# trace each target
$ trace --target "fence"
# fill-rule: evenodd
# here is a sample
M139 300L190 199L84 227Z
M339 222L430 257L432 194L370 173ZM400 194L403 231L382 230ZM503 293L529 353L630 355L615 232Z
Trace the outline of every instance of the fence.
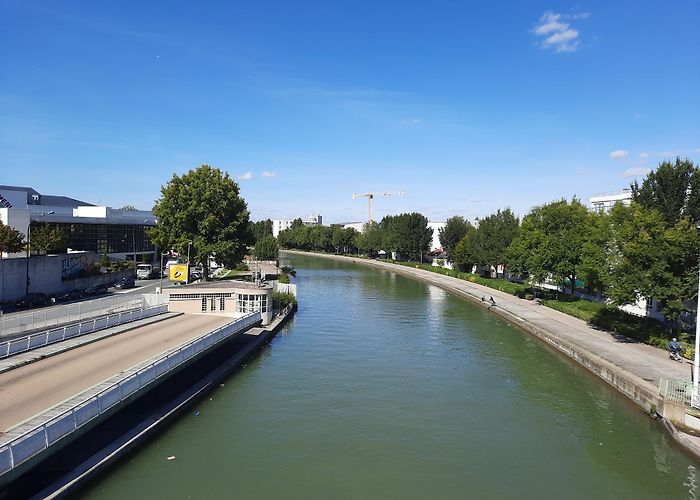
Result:
M144 300L141 295L131 296L127 294L120 295L85 301L81 301L71 304L53 307L47 307L24 313L13 313L0 316L0 337L36 330L49 328L53 326L74 322L118 312L145 307Z
M276 292L292 294L296 297L297 295L297 285L295 284L283 283L279 283L279 281L273 281L273 291Z
M0 477L40 453L66 436L109 410L125 400L141 389L151 384L190 359L225 339L262 321L260 312L255 312L231 322L209 333L182 346L176 350L149 363L145 366L133 372L125 374L112 384L87 400L77 403L67 410L55 417L0 446Z
M0 343L0 359L31 350L104 329L142 319L167 312L168 305L158 305L153 307L131 310L89 320L14 339Z
M691 405L692 391L692 383L687 381L678 381L663 379L660 378L659 395L666 400L687 405Z

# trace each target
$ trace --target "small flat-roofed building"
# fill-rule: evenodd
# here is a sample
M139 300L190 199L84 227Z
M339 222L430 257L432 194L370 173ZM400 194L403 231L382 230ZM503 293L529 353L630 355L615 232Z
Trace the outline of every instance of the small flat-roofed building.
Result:
M212 314L237 318L241 317L251 312L261 311L262 317L262 325L271 323L273 311L272 294L273 288L271 284L259 285L254 283L230 280L219 281L193 284L185 286L176 286L164 289L163 293L168 295L170 311L192 314Z

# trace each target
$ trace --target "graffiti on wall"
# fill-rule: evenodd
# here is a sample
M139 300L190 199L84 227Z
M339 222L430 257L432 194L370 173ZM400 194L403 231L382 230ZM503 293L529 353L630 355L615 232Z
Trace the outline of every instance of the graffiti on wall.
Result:
M80 252L78 253L74 253L66 254L62 261L62 275L61 273L62 280L78 278L81 274L81 272L85 273L94 268L94 252Z

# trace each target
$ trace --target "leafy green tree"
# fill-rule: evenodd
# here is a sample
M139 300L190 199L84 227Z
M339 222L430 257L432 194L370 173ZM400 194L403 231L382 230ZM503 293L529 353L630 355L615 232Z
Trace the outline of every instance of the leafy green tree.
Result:
M658 300L661 311L670 326L688 309L684 301L697 299L698 262L700 258L700 239L694 225L686 218L681 218L674 226L668 227L662 212L634 203L628 207L618 204L611 212L613 236L611 258L611 279L607 293L616 305L634 304L641 298Z
M508 251L507 261L510 267L519 272L525 271L535 280L541 282L552 278L562 286L569 280L572 296L582 263L583 249L591 229L592 215L578 199L574 198L570 203L565 200L556 201L533 209L523 220L519 232Z
M370 256L376 256L380 250L384 250L384 233L378 222L371 221L363 225L363 231L356 236L356 245L360 251Z
M67 248L68 240L66 233L61 227L49 224L39 224L36 228L32 228L31 235L31 240L30 244L32 253L35 251L40 254L51 252L65 252Z
M380 223L380 227L386 232L385 237L385 242L389 250L398 252L401 258L415 261L422 260L422 258L429 250L433 235L433 230L428 227L428 219L421 214L416 212L402 214L395 216L385 216Z
M292 229L297 229L303 227L305 227L301 218L297 218L293 220L291 226Z
M11 253L18 252L24 249L25 245L24 241L24 234L8 225L6 225L0 221L0 258L2 258L2 253Z
M504 210L497 210L497 212L486 217L481 220L475 234L475 241L473 241L475 264L490 267L492 266L497 269L499 265L505 264L507 251L519 230L519 220L508 207Z
M453 263L455 259L455 249L457 245L466 235L473 226L469 221L460 216L454 216L448 219L447 219L445 227L439 230L439 239L444 251L447 253L447 259Z
M253 253L258 260L267 261L277 261L279 254L279 248L278 241L271 235L265 235L258 239L255 245Z
M358 232L352 228L344 228L338 225L335 225L331 227L331 243L334 248L336 253L346 253L355 246L355 239Z
M591 213L590 222L591 223L587 240L583 243L581 258L581 263L578 270L578 274L585 283L589 293L602 295L610 281L610 246L612 239L612 229L610 215L603 213Z
M206 164L181 176L173 175L169 183L161 188L161 197L156 201L153 211L158 220L158 225L148 231L148 237L158 247L164 249L174 248L182 252L186 251L188 242L192 242L192 259L196 262L201 262L204 268L203 276L208 276L209 256L216 255L216 260L231 269L244 257L250 238L248 229L249 213L244 199L240 197L238 184L227 174Z
M667 161L661 163L656 170L648 174L640 186L636 180L632 185L633 200L645 208L659 210L666 224L671 226L684 217L696 223L700 222L700 168L694 165L690 160L677 158L674 164Z
M272 225L273 226L272 222L270 219L250 223L250 231L253 243L256 243L264 237L269 235L269 237L273 235Z
M471 272L478 259L478 252L477 229L473 226L470 225L466 233L456 246L454 252L454 264L459 271L466 272Z
M135 206L131 205L127 205L120 207L119 210L126 211L134 211L138 210Z

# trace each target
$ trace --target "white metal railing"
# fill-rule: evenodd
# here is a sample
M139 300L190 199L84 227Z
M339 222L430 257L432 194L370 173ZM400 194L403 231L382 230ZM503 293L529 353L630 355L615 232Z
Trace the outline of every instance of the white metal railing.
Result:
M69 409L0 446L0 477L43 451L72 432L114 407L141 389L159 379L183 363L227 338L251 327L262 321L261 312L256 312L230 322L199 338L185 344L173 351L150 362L135 372L124 375L109 386L90 398L75 404Z
M135 309L110 315L94 318L90 320L53 329L6 341L0 343L0 359L6 358L13 355L56 343L107 328L131 322L167 312L168 305L160 305L138 309Z
M687 405L691 405L692 391L692 383L688 381L679 381L660 378L659 394L663 399Z
M144 307L144 299L140 296L135 297L125 294L120 295L76 302L76 303L59 306L47 307L25 313L12 313L0 316L0 337L78 321L116 312Z

